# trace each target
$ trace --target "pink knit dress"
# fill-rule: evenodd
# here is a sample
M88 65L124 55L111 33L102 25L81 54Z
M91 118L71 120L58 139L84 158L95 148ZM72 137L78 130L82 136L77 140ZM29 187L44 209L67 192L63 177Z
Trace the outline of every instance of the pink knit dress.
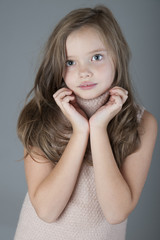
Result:
M81 168L77 181L73 192L69 202L64 210L60 216L55 222L51 223L47 223L41 220L37 215L30 201L28 193L25 198L20 215L18 224L14 239L15 240L125 240L127 220L119 224L112 225L108 223L104 216L98 201L96 191L94 172L94 168L85 162L83 162ZM93 100L89 102L87 101L89 111L85 110L90 117L98 108L104 104L108 95L104 94L98 98ZM84 104L86 108L86 102L78 98L77 101L82 108Z

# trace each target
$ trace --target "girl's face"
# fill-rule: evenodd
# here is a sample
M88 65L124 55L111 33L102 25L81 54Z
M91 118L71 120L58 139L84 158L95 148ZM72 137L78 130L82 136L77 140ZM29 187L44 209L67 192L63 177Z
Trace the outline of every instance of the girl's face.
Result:
M66 52L67 58L64 76L63 77L67 87L73 91L75 95L77 95L82 98L86 99L90 99L95 98L99 96L108 90L111 86L114 80L115 72L115 68L113 58L101 39L99 33L94 28L90 27L84 27L71 33L68 37L66 41Z

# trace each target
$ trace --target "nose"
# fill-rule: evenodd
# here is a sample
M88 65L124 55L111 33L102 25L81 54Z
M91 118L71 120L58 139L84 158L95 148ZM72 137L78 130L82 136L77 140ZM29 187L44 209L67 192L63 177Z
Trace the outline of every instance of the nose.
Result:
M91 71L87 66L85 68L84 66L82 67L83 66L79 67L79 75L81 79L84 79L92 77L92 75L93 75Z

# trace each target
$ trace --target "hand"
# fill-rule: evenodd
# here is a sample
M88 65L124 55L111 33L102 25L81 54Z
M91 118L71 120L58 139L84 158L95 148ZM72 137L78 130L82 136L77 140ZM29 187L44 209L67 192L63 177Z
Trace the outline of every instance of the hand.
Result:
M70 89L66 88L60 88L53 96L53 97L63 113L66 117L71 123L72 125L73 131L79 132L83 132L85 131L89 132L89 123L86 115L78 105L76 101L75 97L73 93Z
M89 121L90 127L94 127L106 128L108 124L122 108L123 105L126 101L128 97L128 93L125 89L116 86L116 87L113 88L109 90L109 94L110 94L108 102L99 109L96 112L90 119Z

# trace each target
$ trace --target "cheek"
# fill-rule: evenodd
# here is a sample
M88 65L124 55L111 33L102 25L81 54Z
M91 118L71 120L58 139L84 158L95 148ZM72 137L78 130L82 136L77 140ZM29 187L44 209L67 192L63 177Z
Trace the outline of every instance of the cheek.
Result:
M65 78L73 77L71 76L74 75L75 70L72 68L68 68L65 70L64 77Z
M69 81L67 80L71 77L70 76L68 69L67 72L66 70L63 76L64 81L67 82Z
M63 78L65 83L67 86L68 87L70 88L73 84L75 77L74 79L73 72L69 71L65 71L67 72L65 73Z
M108 81L111 82L114 80L115 73L115 69L113 65L111 64L106 64L108 65L101 66L101 70L100 70L104 77L107 78Z

